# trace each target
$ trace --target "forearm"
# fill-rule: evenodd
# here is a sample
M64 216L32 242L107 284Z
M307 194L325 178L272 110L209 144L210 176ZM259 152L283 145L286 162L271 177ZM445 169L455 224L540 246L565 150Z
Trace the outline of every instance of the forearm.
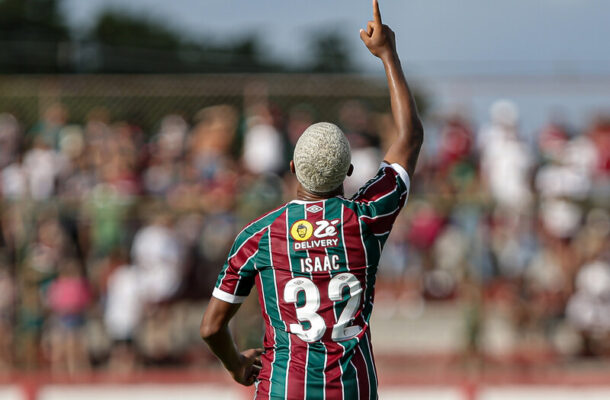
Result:
M220 360L228 371L233 375L237 372L240 366L240 354L233 339L228 326L224 326L216 332L206 335L202 335L204 340L212 351Z
M385 53L380 57L385 69L390 95L392 112L398 135L391 147L387 157L394 159L389 161L396 161L403 165L411 177L414 172L418 154L423 140L423 129L421 121L419 117L415 100L406 80L396 51L393 49Z
M415 101L404 75L400 61L396 51L391 51L386 53L382 59L384 66L390 92L391 104L393 117L398 131L399 138L410 138L416 130L420 130L421 122L419 118Z
M228 324L239 308L240 304L231 304L212 297L204 315L200 328L200 333L202 338L207 344L211 350L221 361L225 367L234 377L239 371L241 363L241 356L238 351L229 329Z
M204 315L200 328L200 333L203 340L207 343L211 350L221 361L225 367L231 374L234 380L241 384L248 386L254 383L261 365L259 356L263 353L263 349L249 349L241 353L238 351L230 331L228 324L237 311L240 305L227 302L212 297Z

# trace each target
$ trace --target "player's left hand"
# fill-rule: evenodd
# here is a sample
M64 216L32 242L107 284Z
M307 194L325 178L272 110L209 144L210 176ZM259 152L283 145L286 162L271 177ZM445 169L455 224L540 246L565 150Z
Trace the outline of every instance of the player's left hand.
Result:
M265 350L258 348L256 349L250 349L243 351L240 355L240 364L237 370L232 372L233 379L237 382L243 385L248 386L252 385L258 376L262 366L260 356Z

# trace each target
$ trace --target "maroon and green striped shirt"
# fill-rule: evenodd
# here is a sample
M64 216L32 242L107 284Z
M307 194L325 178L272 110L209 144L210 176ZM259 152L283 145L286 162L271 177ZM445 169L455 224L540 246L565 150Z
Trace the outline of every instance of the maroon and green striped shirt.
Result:
M369 323L373 305L376 274L381 251L396 218L408 198L409 176L401 165L382 163L378 174L363 186L353 198L334 197L321 201L292 201L250 223L238 235L218 279L212 296L231 303L243 302L254 284L257 288L265 325L263 365L258 378L256 399L321 399L330 400L377 399L377 379L372 350Z

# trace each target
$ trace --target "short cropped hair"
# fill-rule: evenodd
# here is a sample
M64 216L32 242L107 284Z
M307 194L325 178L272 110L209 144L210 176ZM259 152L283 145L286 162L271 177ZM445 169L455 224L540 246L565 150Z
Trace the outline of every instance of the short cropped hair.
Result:
M351 161L351 154L349 142L340 128L331 123L321 122L309 126L303 133L296 144L293 158L297 179L305 189L315 194L325 194L338 188L343 182L348 172Z

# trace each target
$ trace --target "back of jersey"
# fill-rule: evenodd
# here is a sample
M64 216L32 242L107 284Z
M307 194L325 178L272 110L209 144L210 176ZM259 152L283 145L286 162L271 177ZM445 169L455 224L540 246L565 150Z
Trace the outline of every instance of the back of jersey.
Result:
M377 397L377 382L370 339L369 322L373 305L375 277L381 250L395 219L407 199L409 180L401 166L383 164L377 176L366 184L352 200L336 197L317 202L293 201L263 217L245 229L242 240L238 239L217 284L214 296L228 301L245 296L255 281L266 325L264 344L266 351L262 358L263 364L257 389L257 398L310 399L368 399Z

